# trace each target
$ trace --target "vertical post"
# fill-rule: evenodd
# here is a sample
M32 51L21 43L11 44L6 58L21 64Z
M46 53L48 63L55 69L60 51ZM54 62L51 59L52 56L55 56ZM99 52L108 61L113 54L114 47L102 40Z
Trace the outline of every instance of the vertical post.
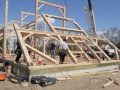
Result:
M46 45L45 40L45 36L43 39L43 51L44 55L46 51L45 48Z
M35 30L39 29L38 28L38 0L35 0ZM36 46L36 37L34 37L34 49ZM32 58L35 58L35 54L34 52L34 57Z
M65 6L63 10L64 18L66 17L66 8ZM64 19L63 26L63 27L67 26L65 25L66 23Z
M10 43L9 48L9 53L11 57L11 45L12 41L11 38L11 34L12 30L10 28L10 38L9 45Z
M1 57L5 58L6 56L5 57L6 53L6 34L7 28L8 16L8 0L5 0L5 12L4 21L4 25L3 38L3 56Z
M23 12L21 12L20 24L20 27L24 26L23 25Z
M38 0L36 0L35 5L35 30L39 29L38 28Z
M64 7L62 11L64 19L66 16L66 7ZM64 29L66 26L66 22L67 21L63 20L63 25ZM65 33L65 31L62 32Z
M47 26L45 20L44 22L44 29L45 33L47 30Z

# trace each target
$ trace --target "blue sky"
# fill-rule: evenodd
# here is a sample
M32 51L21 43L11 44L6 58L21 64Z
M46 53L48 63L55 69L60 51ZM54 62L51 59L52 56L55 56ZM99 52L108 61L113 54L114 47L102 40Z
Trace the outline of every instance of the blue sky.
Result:
M120 28L120 0L92 0L92 3L94 11L96 23L97 31L98 31L110 28L111 27L116 27ZM67 2L67 16L74 19L79 23L82 28L86 30L88 28L87 26L87 22L84 10L84 7L87 6L87 0L66 0ZM9 20L20 20L20 17L21 11L32 12L34 12L34 7L35 3L34 1L36 0L9 0ZM3 24L4 22L4 6L5 0L0 0L0 24ZM44 12L57 13L57 10L46 7L45 6L42 10L41 8L41 13L42 11ZM62 5L65 5L65 0L44 0L47 1Z

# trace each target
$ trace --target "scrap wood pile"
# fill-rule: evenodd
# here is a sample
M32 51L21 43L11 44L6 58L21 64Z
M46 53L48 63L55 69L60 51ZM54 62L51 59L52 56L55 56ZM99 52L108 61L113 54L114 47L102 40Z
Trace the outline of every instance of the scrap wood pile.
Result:
M120 81L116 79L109 77L108 76L109 82L107 82L107 83L103 85L103 88L107 87L112 84L119 85L120 85Z

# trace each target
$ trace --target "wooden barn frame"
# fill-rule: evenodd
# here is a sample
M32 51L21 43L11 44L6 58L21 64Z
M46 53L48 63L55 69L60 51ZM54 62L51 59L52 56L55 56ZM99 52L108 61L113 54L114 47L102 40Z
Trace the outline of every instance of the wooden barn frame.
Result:
M35 53L34 54L34 55L38 55L42 58L51 63L50 65L57 64L58 66L59 62L59 61L50 57L50 56L45 53L46 51L46 45L50 38L51 39L52 39L56 41L56 42L60 42L65 38L66 38L68 42L67 41L68 46L69 44L70 50L68 50L68 56L67 56L69 60L68 60L67 64L75 64L82 63L83 61L88 64L91 63L95 63L114 62L118 62L120 57L120 50L113 44L107 39L105 37L101 36L100 37L96 36L92 37L87 34L77 23L75 20L71 19L66 17L66 8L62 6L50 3L44 1L40 1L36 0L35 6L36 6L35 10L35 14L26 12L22 12L21 16L20 25L19 27L15 22L13 25L15 31L22 49L25 60L28 67L31 66L39 66L34 63L34 58L31 58L31 57L28 52L28 50L30 50ZM61 16L52 15L46 14L38 14L39 6L39 4L44 5L52 6L57 8L60 10L61 14ZM106 43L110 45L115 51L115 56L114 58L110 58L101 48L99 43ZM44 29L43 31L39 31L38 28L38 17L42 17L45 24L46 24ZM26 17L30 15L33 16L35 16L35 21L29 23L25 25L23 25L23 22ZM39 37L43 37L43 43L42 48L43 50L41 51L36 48L36 42L37 42ZM60 26L56 26L52 24L49 20L49 18L60 20L62 25ZM28 44L25 42L28 37L32 37L32 39L34 43L32 46ZM69 23L69 22L73 24L75 28L67 27L67 23ZM92 57L87 54L86 50L90 51L92 53ZM50 30L49 33L46 29L47 26ZM31 29L32 26L34 26L34 29ZM80 61L83 60L82 62ZM70 59L70 63L69 61Z

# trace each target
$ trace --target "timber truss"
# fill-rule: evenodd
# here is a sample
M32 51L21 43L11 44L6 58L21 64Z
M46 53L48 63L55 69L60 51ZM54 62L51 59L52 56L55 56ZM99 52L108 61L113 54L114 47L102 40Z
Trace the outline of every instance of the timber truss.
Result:
M105 61L106 63L106 61L110 62L114 60L114 61L119 60L120 56L120 50L115 46L108 40L102 37L92 37L88 36L84 30L77 24L77 22L72 19L58 16L50 15L46 14L42 14L41 17L43 18L44 22L49 29L49 31L45 30L44 31L36 30L31 30L30 28L26 28L28 29L18 27L17 24L14 24L14 28L16 32L18 39L22 48L23 54L25 58L27 64L30 65L34 65L34 61L33 60L28 53L28 50L30 50L35 53L34 54L38 55L45 60L51 63L52 64L58 64L59 62L59 60L55 58L56 59L51 58L49 54L46 54L46 46L47 42L51 39L57 42L59 42L63 40L63 38L65 38L67 39L67 43L70 49L69 51L68 49L67 62L68 64L72 63L93 62L101 63ZM30 45L25 42L25 41L28 37L32 37L34 39L34 43L36 43L38 41L40 37L43 37L45 39L43 44L42 47L45 50L38 50L35 45L33 46ZM108 43L115 51L115 56L114 58L110 58L100 47L100 44L98 43ZM57 20L55 22L58 20L65 23L63 24L65 25L58 26L53 24L49 21L49 17L50 18ZM70 28L66 27L71 25L67 24L68 22L73 23L71 24L75 26L75 28L69 27ZM31 25L35 25L33 23L28 25L27 26L27 27ZM92 55L87 54L88 50L91 54Z

